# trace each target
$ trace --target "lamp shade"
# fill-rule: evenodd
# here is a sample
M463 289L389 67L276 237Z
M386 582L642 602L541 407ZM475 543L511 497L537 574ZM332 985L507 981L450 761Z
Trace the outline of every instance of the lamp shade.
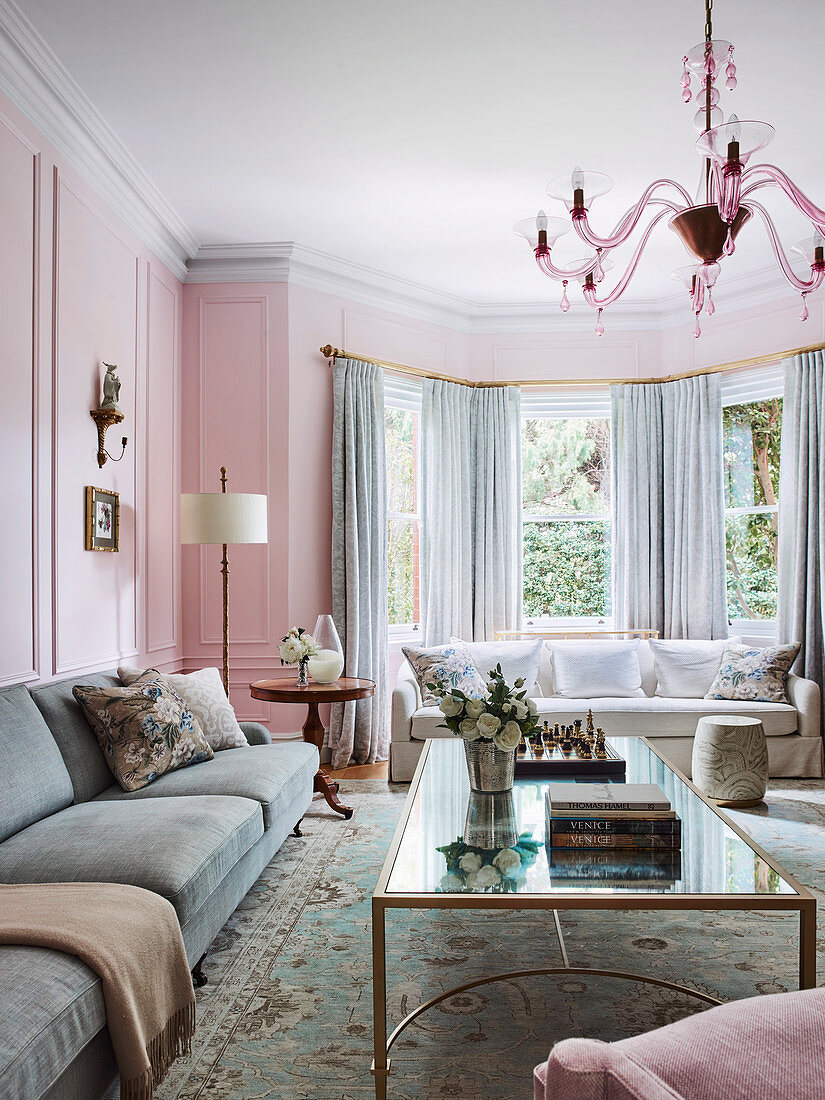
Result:
M267 496L258 494L216 492L212 493L181 493L181 542L185 544L221 544L264 543L268 542L267 511Z

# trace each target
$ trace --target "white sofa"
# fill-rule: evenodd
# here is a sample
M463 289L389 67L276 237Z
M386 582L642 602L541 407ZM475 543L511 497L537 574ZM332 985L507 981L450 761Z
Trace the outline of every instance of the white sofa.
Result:
M530 696L535 699L541 719L568 725L592 708L596 722L610 736L646 736L657 750L686 775L690 775L693 738L699 717L720 714L731 714L757 717L762 721L767 738L770 776L815 777L823 776L823 754L820 727L820 690L814 682L789 674L786 687L790 704L657 696L653 654L647 642L640 642L638 651L644 697L594 698L578 699L554 695L552 660L548 646L543 646L539 674ZM429 738L454 736L448 729L439 727L442 716L437 706L422 706L421 694L409 663L405 659L399 671L392 697L390 772L393 781L410 782L425 741ZM516 643L501 642L502 648ZM586 647L587 640L575 643Z

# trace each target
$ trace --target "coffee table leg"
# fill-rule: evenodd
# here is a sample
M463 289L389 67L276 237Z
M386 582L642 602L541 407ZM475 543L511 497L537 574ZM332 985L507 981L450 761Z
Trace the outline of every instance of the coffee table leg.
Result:
M324 769L320 768L316 774L314 781L314 791L322 794L330 807L347 819L351 818L353 814L353 809L342 804L338 797L338 784L332 780ZM320 753L323 743L325 728L319 716L317 703L309 701L307 715L302 732L304 741L315 745Z
M390 1062L387 1058L386 987L385 920L385 910L378 899L372 898L372 942L373 988L374 1059L372 1066L376 1100L387 1100L387 1078L390 1071Z
M812 901L800 910L799 973L799 989L805 989L816 988L816 901Z

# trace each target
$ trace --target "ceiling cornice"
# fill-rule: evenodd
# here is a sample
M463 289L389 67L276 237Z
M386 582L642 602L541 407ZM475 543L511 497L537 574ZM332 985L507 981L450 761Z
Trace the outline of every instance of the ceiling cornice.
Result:
M280 282L301 286L421 321L472 334L561 333L593 333L594 315L590 309L577 301L567 315L561 313L555 300L519 303L505 302L478 302L437 291L432 288L292 242L203 246L189 263L186 283ZM622 301L605 312L605 321L611 331L659 331L693 321L685 294L677 292L659 301ZM792 295L778 270L767 267L719 283L713 294L720 311L774 303Z
M197 252L199 242L182 219L166 200L107 122L82 91L46 43L12 0L0 0L0 88L19 108L70 164L177 277L183 279L186 274L186 260Z

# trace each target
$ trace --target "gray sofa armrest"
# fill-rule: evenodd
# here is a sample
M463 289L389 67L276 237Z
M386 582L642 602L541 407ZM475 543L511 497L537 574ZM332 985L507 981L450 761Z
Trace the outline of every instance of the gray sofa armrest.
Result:
M411 738L412 719L414 714L422 705L418 685L406 661L399 670L395 687L392 694L391 709L391 740L409 742Z
M786 683L786 689L789 700L796 709L798 714L798 733L804 737L821 737L820 718L820 709L821 705L820 688L815 682L789 673Z
M250 745L263 745L272 743L272 739L270 733L266 727L257 722L239 722L240 727Z

